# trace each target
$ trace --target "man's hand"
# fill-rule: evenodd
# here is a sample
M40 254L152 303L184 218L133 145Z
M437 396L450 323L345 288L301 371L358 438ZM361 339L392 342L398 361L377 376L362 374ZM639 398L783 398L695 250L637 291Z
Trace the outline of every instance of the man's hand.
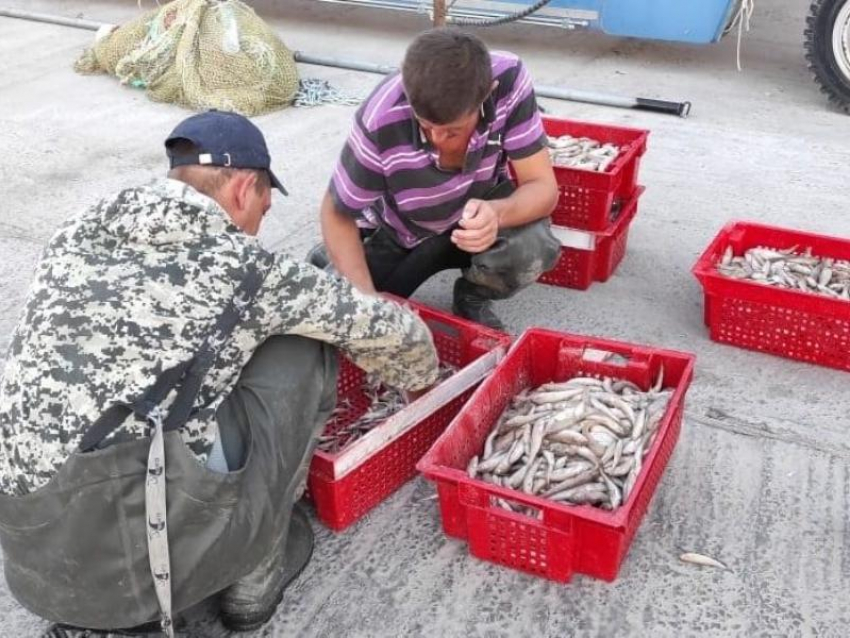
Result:
M479 253L487 250L496 242L499 226L500 217L493 202L475 199L470 199L466 205L459 223L460 228L452 232L451 239L454 244L463 251L471 253Z
M421 390L413 391L402 391L402 395L404 399L406 404L412 403L431 390L434 386L430 386Z

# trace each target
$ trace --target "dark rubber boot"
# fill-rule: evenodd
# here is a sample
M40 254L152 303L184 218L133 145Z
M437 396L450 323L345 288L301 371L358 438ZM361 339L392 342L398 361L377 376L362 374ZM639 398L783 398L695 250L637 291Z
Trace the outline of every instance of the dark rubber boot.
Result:
M482 287L472 283L463 278L458 278L454 286L452 312L458 316L503 332L505 331L504 325L492 310L492 302L481 294Z
M321 269L325 269L330 264L330 260L325 246L323 243L319 243L310 250L307 255L306 260L308 263Z
M296 503L292 513L287 536L277 551L273 551L255 570L224 591L219 602L221 620L225 627L232 631L239 632L251 631L268 622L281 601L285 589L303 570L309 562L313 552L314 536L308 517L300 504Z
M54 624L44 632L40 638L115 638L132 636L141 637L158 638L162 636L161 624L156 621L132 628L109 630L99 630L85 629L62 624ZM176 629L180 629L185 623L175 621Z

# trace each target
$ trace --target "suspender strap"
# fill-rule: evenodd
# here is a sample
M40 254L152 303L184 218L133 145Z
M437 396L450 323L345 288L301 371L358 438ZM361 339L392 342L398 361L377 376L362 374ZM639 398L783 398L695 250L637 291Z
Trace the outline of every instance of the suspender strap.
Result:
M164 440L163 423L161 411L158 407L152 410L148 417L153 429L149 451L145 489L146 526L149 564L156 596L160 609L162 631L169 638L174 638L172 603L170 552L168 535Z
M189 418L205 377L214 363L219 350L226 342L233 331L245 309L251 305L264 279L256 270L252 269L241 283L229 305L218 318L211 332L200 350L192 360L183 380L179 391L169 409L168 416L164 423L164 431L168 432L183 426Z
M162 372L153 385L136 400L130 404L116 403L109 408L91 425L82 438L79 447L80 451L85 452L93 450L108 436L115 430L119 428L124 421L131 413L136 413L141 419L146 419L152 408L160 404L172 389L178 385L185 372L193 362L195 358L182 362L173 367Z
M104 439L121 426L127 416L133 413L147 421L152 410L160 405L172 390L179 388L163 425L164 432L180 428L188 421L205 376L214 363L219 349L228 339L238 322L243 312L252 302L264 279L257 270L252 269L239 285L232 300L219 316L195 356L162 372L151 387L130 404L114 404L97 419L84 434L79 447L80 451L86 452L95 449Z

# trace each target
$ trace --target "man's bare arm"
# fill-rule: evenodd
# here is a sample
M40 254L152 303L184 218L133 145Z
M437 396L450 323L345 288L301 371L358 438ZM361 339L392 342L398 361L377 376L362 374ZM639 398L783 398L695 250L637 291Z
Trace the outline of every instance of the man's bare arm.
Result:
M324 242L327 249L329 258L339 273L348 280L360 291L369 294L377 294L369 271L359 230L354 219L338 210L330 193L326 193L321 204L320 219Z
M499 226L503 228L515 227L527 224L550 215L558 200L558 189L547 148L544 148L526 158L512 162L513 168L516 174L518 187L515 192L505 199L491 201L499 217Z

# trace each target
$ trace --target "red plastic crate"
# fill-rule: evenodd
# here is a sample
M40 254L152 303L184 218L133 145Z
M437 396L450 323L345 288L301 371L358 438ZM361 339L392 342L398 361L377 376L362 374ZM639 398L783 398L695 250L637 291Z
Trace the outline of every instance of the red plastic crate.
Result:
M610 581L614 580L675 446L681 427L685 395L693 376L694 356L685 353L647 348L624 343L531 328L522 335L491 376L484 381L444 433L416 467L437 484L443 528L447 535L468 540L471 554L479 558L561 582L569 581L573 573L581 573ZM573 507L469 478L465 470L470 459L482 450L485 438L513 397L524 389L581 375L606 376L630 380L646 390L664 366L664 387L676 388L628 501L616 510L606 511L586 505ZM534 508L542 514L541 520L500 508L494 501L499 498ZM589 349L617 353L628 360L625 365L600 362L589 357Z
M594 250L587 250L563 246L559 260L553 269L540 276L538 282L555 286L586 290L594 281L603 282L607 281L621 262L626 252L629 229L638 211L638 200L646 188L640 186L633 194L632 198L624 207L624 211L613 226L607 232L595 233L596 241Z
M340 458L358 446L359 440L337 453L316 451L311 463L308 481L308 491L321 521L333 530L339 531L354 523L393 493L416 474L415 465L443 431L471 394L469 390L361 461L355 468L340 476ZM498 347L508 348L511 339L507 335L411 301L405 304L415 310L431 329L441 361L459 367L465 366ZM362 391L364 372L348 360L342 357L337 388L339 402L346 398L352 406L344 417L334 422L336 428L343 427L361 416L370 406Z
M547 117L543 117L543 127L548 136L555 137L567 134L577 137L588 137L603 143L614 143L623 149L618 157L604 173L566 167L553 167L560 193L552 218L554 224L577 229L599 232L609 229L618 213L622 214L628 201L632 199L638 186L638 177L640 161L647 148L649 131L636 129Z
M796 245L801 252L810 247L815 256L850 260L850 240L748 222L732 222L723 228L696 263L692 271L705 289L705 320L712 340L829 367L850 371L850 302L814 294L729 278L717 272L716 265L729 245L737 256L751 248L761 246L783 249Z

